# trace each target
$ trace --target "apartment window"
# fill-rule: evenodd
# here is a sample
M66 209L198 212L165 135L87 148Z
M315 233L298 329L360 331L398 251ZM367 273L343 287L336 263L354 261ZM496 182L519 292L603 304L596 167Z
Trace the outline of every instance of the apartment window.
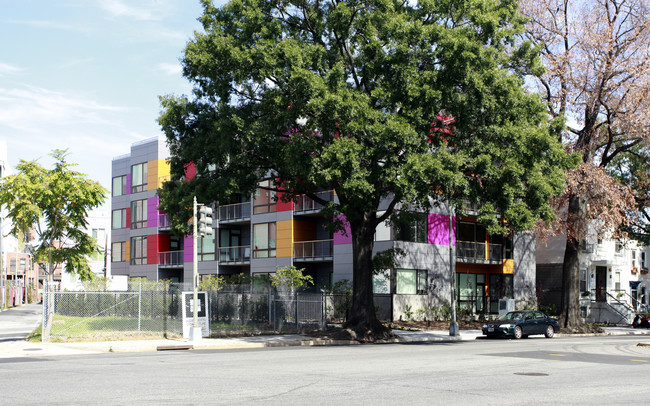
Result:
M147 236L140 236L136 237L131 237L131 256L130 264L135 265L147 264Z
M131 202L131 229L137 229L147 227L147 200L138 200Z
M205 236L198 239L197 252L198 250L198 261L215 261L215 239L214 234L210 236Z
M423 243L427 243L427 215L424 213L403 213L401 217L398 221L395 227L395 239L399 241L403 241Z
M276 257L276 223L263 223L261 224L255 224L253 229L254 237L254 258L259 258Z
M26 271L26 259L24 258L20 258L19 261L19 270L24 271Z
M271 180L267 180L259 183L259 187L254 194L253 209L253 214L276 212L276 191L268 190L272 185Z
M16 258L11 258L10 261L10 272L15 273L17 272L17 263Z
M646 267L646 256L645 252L642 252L641 255L641 267L644 268Z
M396 294L426 294L427 270L400 269L396 269Z
M105 229L101 228L91 229L92 236L96 241L100 243L104 241L105 239Z
M621 290L621 274L620 272L616 272L615 275L614 283L615 291L617 292Z
M587 272L585 269L581 269L580 272L579 289L580 293L587 291Z
M113 242L112 244L111 259L112 262L122 262L126 261L126 242Z
M118 176L113 178L112 189L112 196L121 196L127 194L127 188L126 175L121 175L123 176Z
M391 238L391 232L390 221L387 220L377 225L375 233L375 241L389 241ZM382 216L385 212L377 212L377 217Z
M372 280L373 284L373 294L390 294L390 270L382 270L376 274L373 274Z
M131 166L131 193L135 193L140 192L147 190L148 168L148 162L139 164Z
M125 209L118 209L112 211L112 229L117 229L126 228L127 226L127 210Z

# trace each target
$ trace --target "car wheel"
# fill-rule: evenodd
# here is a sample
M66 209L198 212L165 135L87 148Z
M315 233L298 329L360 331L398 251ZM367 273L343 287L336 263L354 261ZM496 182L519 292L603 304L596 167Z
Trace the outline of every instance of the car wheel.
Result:
M548 338L552 338L554 335L554 330L553 326L549 325L548 325L545 333L545 337Z
M517 339L521 339L523 336L523 332L521 327L520 326L516 326L514 330L514 338Z

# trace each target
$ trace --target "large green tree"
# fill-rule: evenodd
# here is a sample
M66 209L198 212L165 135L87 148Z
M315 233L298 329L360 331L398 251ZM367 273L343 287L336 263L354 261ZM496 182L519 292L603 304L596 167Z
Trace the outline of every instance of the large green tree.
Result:
M78 274L83 279L90 278L89 256L101 249L93 238L85 232L88 224L86 219L89 210L98 206L104 202L107 191L97 182L87 179L86 175L71 169L74 165L66 161L67 154L66 150L54 150L51 155L55 160L54 169L46 169L37 162L21 160L16 169L18 173L4 178L0 181L0 205L4 205L8 211L8 216L11 220L11 234L16 235L36 232L37 244L33 249L34 261L47 264L47 277L50 282L54 272L60 264L65 263L67 272Z
M328 218L340 219L342 214L350 226L353 249L353 298L347 326L367 340L388 335L376 318L372 297L372 252L375 227L406 203L424 208L447 201L460 208L464 200L483 202L480 219L493 229L527 229L539 219L552 219L549 198L563 189L563 169L570 163L557 140L558 125L549 126L545 110L538 98L523 91L523 73L541 72L530 44L515 46L514 37L521 30L524 20L517 13L517 1L500 0L425 0L417 2L386 0L348 1L294 1L234 0L219 8L204 0L203 32L197 32L185 48L183 75L195 85L193 97L166 96L161 100L163 111L159 120L170 144L172 174L178 181L167 183L161 192L161 207L171 215L176 228L185 231L193 194L201 201L227 202L237 193L252 193L262 179L272 178L272 188L285 190L284 200L302 193L326 205ZM336 190L337 202L320 201L317 190ZM188 165L195 165L197 174L193 179L183 178ZM378 212L382 200L388 209Z

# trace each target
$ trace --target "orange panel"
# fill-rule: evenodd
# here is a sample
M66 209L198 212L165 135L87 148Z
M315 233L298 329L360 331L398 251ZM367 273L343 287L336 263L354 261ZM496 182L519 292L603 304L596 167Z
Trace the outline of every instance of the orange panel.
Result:
M289 257L293 256L293 220L288 220L286 221L278 221L276 224L276 257Z

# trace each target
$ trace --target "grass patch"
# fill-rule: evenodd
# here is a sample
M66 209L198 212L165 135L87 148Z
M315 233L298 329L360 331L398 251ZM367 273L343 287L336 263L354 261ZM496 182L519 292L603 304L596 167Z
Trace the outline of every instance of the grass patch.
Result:
M138 329L138 318L114 317L97 317L91 318L54 315L50 336L52 341L97 341L142 339L177 338L182 336L182 324L180 320L160 319L140 319L140 329Z

